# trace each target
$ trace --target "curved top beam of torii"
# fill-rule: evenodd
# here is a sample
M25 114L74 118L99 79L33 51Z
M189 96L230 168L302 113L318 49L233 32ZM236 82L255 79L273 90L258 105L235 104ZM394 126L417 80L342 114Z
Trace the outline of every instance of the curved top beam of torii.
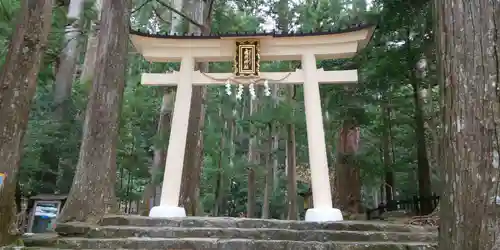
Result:
M186 217L184 208L178 206L179 200L188 124L192 97L193 85L204 84L226 84L230 87L231 81L248 80L250 90L257 81L264 80L264 87L270 81L279 83L298 84L303 83L304 102L309 150L309 164L311 172L314 208L308 209L305 216L307 221L337 221L343 219L341 211L332 207L332 199L330 187L319 83L348 83L357 82L357 70L335 71L324 71L316 66L316 59L331 59L352 57L369 42L375 26L369 25L359 25L345 30L316 33L280 34L274 33L234 34L201 36L191 35L154 35L131 31L131 40L138 51L150 62L176 62L181 61L180 70L176 72L160 74L143 74L141 83L151 85L177 85L175 101L164 173L165 180L162 185L161 204L151 210L150 217ZM260 72L260 60L301 60L301 68L293 72ZM204 62L233 61L234 73L202 73L195 70L195 61ZM239 83L239 89L244 85Z
M279 34L274 32L268 33L240 33L220 35L213 34L204 36L184 34L185 35L171 35L149 34L131 30L130 37L137 51L143 55L145 59L151 62L180 62L183 56L189 55L199 62L209 62L232 61L234 57L235 41L242 39L258 39L260 42L260 58L262 61L283 60L300 60L303 51L308 51L315 55L317 59L336 59L353 57L358 51L366 46L372 36L375 26L373 25L358 25L343 30L320 32Z

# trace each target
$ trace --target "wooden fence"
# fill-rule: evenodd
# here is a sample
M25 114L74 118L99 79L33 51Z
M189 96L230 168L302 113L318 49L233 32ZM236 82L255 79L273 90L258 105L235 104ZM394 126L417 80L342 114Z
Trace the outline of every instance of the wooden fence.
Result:
M420 206L422 201L431 201L433 210L436 208L439 202L439 196L434 194L429 197L422 197L414 196L413 198L402 200L393 200L386 204L382 203L376 208L366 210L366 217L368 220L375 219L379 219L382 214L389 211L406 210L404 211L410 212L416 215L422 215Z

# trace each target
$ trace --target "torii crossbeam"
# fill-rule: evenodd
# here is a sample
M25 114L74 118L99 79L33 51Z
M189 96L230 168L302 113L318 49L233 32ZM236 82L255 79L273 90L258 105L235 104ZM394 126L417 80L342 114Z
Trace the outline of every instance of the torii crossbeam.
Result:
M142 84L156 86L176 85L177 89L166 161L164 178L162 186L160 205L152 208L149 217L186 217L185 209L179 206L179 199L192 92L192 85L226 84L228 79L272 79L279 79L279 84L304 84L304 100L307 128L313 197L313 208L306 211L306 221L316 221L320 222L344 220L341 211L332 207L332 198L328 171L326 146L319 88L319 84L355 83L358 79L357 70L325 71L316 67L316 59L329 59L348 58L353 56L368 43L375 28L371 25L361 25L346 30L315 33L278 34L274 33L234 34L201 36L189 35L162 35L142 33L137 31L131 31L131 39L136 49L150 62L182 62L179 72L160 74L142 74ZM291 72L259 72L260 60L301 60L302 69ZM235 73L203 73L194 70L195 62L220 62L233 60Z

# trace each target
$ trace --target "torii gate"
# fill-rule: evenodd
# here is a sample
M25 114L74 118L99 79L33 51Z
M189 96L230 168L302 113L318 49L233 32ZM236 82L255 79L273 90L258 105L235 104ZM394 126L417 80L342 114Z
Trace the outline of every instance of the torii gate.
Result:
M306 117L313 196L313 207L306 212L306 221L343 221L341 210L332 207L332 198L329 179L319 84L357 83L358 79L357 70L325 71L316 67L316 60L347 58L352 57L368 43L375 27L371 25L361 25L344 30L316 33L279 34L275 33L249 33L201 36L193 35L163 35L142 33L137 31L131 31L131 39L136 49L150 62L181 62L180 71L171 73L160 74L142 73L142 84L147 85L177 86L176 94L162 188L160 205L152 208L149 217L186 217L185 209L179 206L179 199L192 92L192 85L226 84L228 79L249 79L253 82L265 79L280 79L278 83L291 84L304 84L304 100ZM301 60L302 69L291 72L259 72L260 60ZM235 73L202 73L194 70L195 62L220 62L223 61L234 61Z

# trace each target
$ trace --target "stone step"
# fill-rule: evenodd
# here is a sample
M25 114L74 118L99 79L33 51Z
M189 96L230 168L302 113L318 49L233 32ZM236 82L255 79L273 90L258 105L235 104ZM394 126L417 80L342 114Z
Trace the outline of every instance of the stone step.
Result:
M100 222L100 226L126 226L149 227L194 227L198 228L202 227L215 228L270 228L281 229L304 230L333 230L356 231L375 231L398 232L420 232L437 231L436 229L425 227L411 225L388 223L376 221L348 221L321 223L300 221L293 221L265 219L234 218L230 217L226 218L222 217L197 217L175 218L164 219L162 218L153 218L142 216L129 216L113 215L104 217Z
M71 250L69 249L56 248L38 247L2 247L4 248L0 248L0 249L5 250ZM89 250L93 250L91 249L86 249Z
M62 238L53 239L50 246L45 245L44 247L54 247L62 249L155 249L190 250L204 250L208 249L217 250L311 250L410 250L433 250L437 249L435 244L431 243L413 242L408 242L404 243L398 242L328 242L272 240L227 239L209 238L184 238L180 239L166 238L121 238L101 239L75 238L66 237ZM28 242L24 242L28 246L34 242Z
M318 241L322 242L329 241L383 241L406 242L437 242L437 234L429 232L402 232L366 231L347 231L325 230L298 230L286 229L264 228L257 229L253 228L212 228L204 227L200 228L192 227L183 228L179 227L145 227L123 226L105 226L95 227L78 224L68 224L60 225L58 232L65 231L66 235L90 238L119 238L138 237L161 238L208 238L213 237L227 239L243 239L266 240L287 240ZM63 230L61 226L67 228ZM79 232L77 233L67 233L69 232Z

